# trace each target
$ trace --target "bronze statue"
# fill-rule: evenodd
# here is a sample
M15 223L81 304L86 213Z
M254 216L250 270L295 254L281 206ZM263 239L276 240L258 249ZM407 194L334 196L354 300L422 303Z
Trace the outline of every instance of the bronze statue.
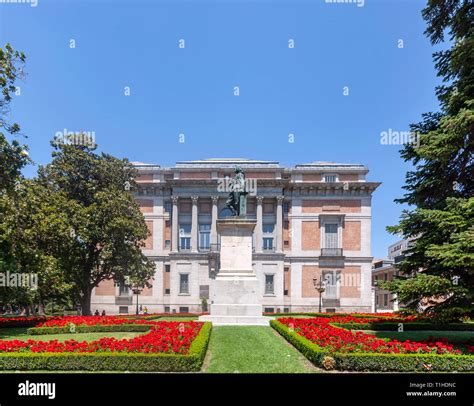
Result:
M246 190L245 175L243 171L240 167L236 167L234 171L236 176L230 181L230 191L229 196L226 202L226 206L231 210L233 216L246 217L246 201L248 192Z

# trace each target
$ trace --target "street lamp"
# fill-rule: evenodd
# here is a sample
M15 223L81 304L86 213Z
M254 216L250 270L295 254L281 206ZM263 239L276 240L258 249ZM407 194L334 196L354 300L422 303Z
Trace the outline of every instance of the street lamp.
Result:
M322 279L322 276L320 276L319 281L319 283L317 278L313 278L313 284L315 288L319 293L319 313L323 312L322 311L322 294L325 290L324 283Z
M136 296L136 314L138 317L139 313L139 296L141 293L141 289L137 287L136 287L132 289L133 294L137 295Z

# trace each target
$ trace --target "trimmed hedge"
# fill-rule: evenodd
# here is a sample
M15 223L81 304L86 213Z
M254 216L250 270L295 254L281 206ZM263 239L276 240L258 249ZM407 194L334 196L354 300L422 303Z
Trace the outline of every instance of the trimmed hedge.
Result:
M378 315L374 314L375 315L363 315L359 314L339 313L311 313L297 312L295 313L264 313L264 316L277 317L291 317L298 316L319 317L330 318L335 316L340 317L351 316L357 318L387 318L391 316ZM396 316L396 314L393 315Z
M324 369L324 361L332 358L334 361L334 368L338 370L355 371L359 371L363 372L372 371L423 372L435 371L446 372L470 372L474 371L474 356L466 355L455 355L447 354L443 355L433 354L398 354L364 353L333 353L328 351L295 332L276 320L272 320L270 323L272 327L296 348L315 365Z
M334 326L352 330L366 330L389 331L398 331L399 324L403 324L403 331L424 331L428 330L443 331L474 331L474 324L466 323L437 324L426 322L393 323L388 322L381 323L330 323Z
M149 330L154 326L150 324L125 324L121 325L76 325L73 333L70 326L56 327L45 327L29 328L26 332L30 335L39 335L62 334L70 334L83 333L106 332L145 332Z
M187 355L158 353L133 353L111 352L83 353L33 353L29 352L17 353L0 353L0 370L38 370L71 371L112 371L155 372L185 372L200 371L207 349L212 327L212 323L204 323L200 332L191 345Z

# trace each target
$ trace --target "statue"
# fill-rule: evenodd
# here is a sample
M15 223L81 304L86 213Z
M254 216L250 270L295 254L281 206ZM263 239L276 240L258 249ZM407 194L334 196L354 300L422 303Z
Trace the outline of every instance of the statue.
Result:
M246 190L245 175L243 171L240 167L236 167L234 173L235 171L235 176L230 182L230 191L229 196L226 202L226 206L231 210L233 216L246 217L246 206L247 196L248 192Z

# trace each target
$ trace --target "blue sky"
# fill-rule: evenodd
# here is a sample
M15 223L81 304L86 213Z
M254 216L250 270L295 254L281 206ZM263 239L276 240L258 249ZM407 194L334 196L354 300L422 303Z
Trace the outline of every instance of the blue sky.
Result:
M387 130L405 131L427 111L438 110L433 88L439 83L432 62L433 48L423 33L425 25L420 13L426 1L410 0L366 0L363 8L353 4L326 4L324 0L247 1L39 0L36 8L26 4L0 4L0 44L8 42L27 55L27 79L20 83L21 93L11 105L12 119L18 122L26 135L32 159L38 164L49 163L51 152L50 141L58 131L94 131L100 150L132 160L171 166L176 160L216 157L244 157L279 161L283 166L320 160L366 164L370 170L368 180L384 182L373 197L373 256L386 257L387 246L398 239L385 232L385 226L396 224L402 207L392 201L401 195L407 165L400 159L397 145L380 145L380 133ZM25 169L26 176L34 176L36 166ZM178 48L179 39L185 39L185 49ZM185 134L185 143L179 143L179 133ZM234 96L234 86L239 86L240 96ZM294 143L288 143L289 133L294 134ZM130 97L123 94L127 85L131 92ZM294 48L287 47L290 39L294 39ZM347 85L350 95L342 94Z

